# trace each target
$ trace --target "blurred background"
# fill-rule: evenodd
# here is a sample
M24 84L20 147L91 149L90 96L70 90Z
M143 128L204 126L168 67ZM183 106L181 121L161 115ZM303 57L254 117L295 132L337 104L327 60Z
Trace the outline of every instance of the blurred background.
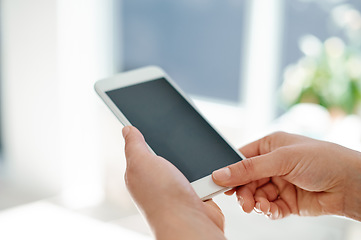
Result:
M230 0L217 1L115 0L0 0L0 69L1 73L0 84L0 224L7 239L18 239L33 236L39 239L57 239L86 237L90 239L150 239L149 230L127 193L123 179L125 164L121 132L122 126L96 95L93 88L95 81L123 71L147 65L159 65L189 94L206 118L237 147L277 130L287 131L337 143L361 151L361 2L357 0ZM361 223L335 216L304 218L295 216L279 221L271 221L262 216L243 213L233 197L218 196L214 199L222 208L226 217L226 234L229 239L361 239Z

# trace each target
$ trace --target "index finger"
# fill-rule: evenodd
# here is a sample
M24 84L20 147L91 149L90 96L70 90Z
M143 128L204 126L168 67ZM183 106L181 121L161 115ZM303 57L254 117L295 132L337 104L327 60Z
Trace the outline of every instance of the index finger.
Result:
M295 140L296 136L296 135L291 134L283 132L275 132L260 139L250 143L244 146L239 149L242 154L247 158L249 158L269 153L273 151L278 148L289 145L290 144Z

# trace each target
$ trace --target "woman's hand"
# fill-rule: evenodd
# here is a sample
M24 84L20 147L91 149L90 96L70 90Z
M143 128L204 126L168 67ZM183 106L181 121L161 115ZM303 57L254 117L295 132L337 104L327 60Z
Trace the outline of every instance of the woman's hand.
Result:
M224 239L224 218L222 213L218 206L212 201L202 202L193 189L189 182L179 170L168 161L150 152L141 133L136 128L127 126L123 130L123 135L125 139L125 151L127 162L127 167L125 177L126 184L135 202L149 223L157 239Z
M240 149L247 159L214 172L213 177L214 182L221 186L236 187L226 193L230 195L235 192L244 211L249 213L254 209L267 215L272 219L278 219L293 214L304 216L313 216L331 214L346 216L361 221L361 153L346 148L332 143L320 141L300 136L280 132L267 136Z

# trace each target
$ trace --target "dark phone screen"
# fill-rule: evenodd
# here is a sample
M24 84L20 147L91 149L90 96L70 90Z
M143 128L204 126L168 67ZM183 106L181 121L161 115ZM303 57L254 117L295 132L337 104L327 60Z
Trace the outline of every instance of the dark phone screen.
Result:
M215 170L242 160L242 159L208 123L204 119L174 88L165 78L158 79L110 91L105 92L131 123L141 131L144 136L147 143L157 155L162 156L176 166L186 177L191 182L197 180L210 174Z

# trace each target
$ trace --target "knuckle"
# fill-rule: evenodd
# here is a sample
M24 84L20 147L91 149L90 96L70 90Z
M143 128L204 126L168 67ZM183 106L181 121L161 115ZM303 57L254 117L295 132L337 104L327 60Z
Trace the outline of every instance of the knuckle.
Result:
M281 137L287 134L286 132L282 131L277 131L271 134L272 135L275 137Z
M244 180L241 182L247 182L251 181L252 172L254 171L254 165L253 161L255 161L251 158L249 159L243 160L239 162L240 163L234 165L232 176L233 175Z
M261 154L269 153L270 152L277 148L277 144L283 139L287 138L288 134L288 133L281 131L277 131L265 136L262 140L263 151Z
M273 142L275 142L280 139L284 139L288 134L288 133L281 131L277 131L273 133L268 136L267 135L267 140L269 143L269 144Z
M245 173L252 173L254 169L253 159L251 158L252 159L248 159L244 161L241 161L242 168L243 168Z

